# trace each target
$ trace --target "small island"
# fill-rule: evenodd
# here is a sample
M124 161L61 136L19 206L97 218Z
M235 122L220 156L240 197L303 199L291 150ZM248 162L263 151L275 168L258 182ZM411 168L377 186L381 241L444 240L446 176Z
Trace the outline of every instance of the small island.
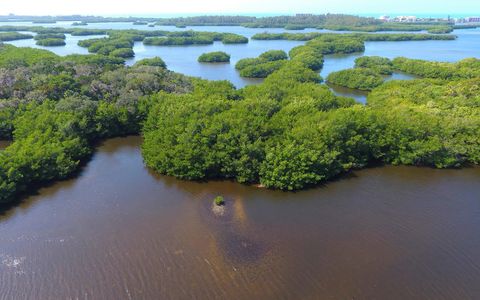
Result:
M269 75L283 67L287 61L288 57L287 53L282 50L271 50L263 53L256 58L247 58L239 60L235 66L236 70L240 71L240 76L248 78L265 78Z
M225 63L230 62L230 55L226 53L221 51L219 51L215 52L205 53L199 56L198 61L198 62L207 63Z
M36 45L43 46L48 46L46 47L55 46L65 46L66 44L65 40L64 39L56 38L44 38L46 39L41 39L36 41Z
M84 21L79 21L81 22L74 22L73 21L72 26L87 26L88 24L88 23Z
M330 73L327 78L327 82L340 86L356 89L369 91L379 86L383 83L384 79L378 73L371 69L365 68L354 68Z

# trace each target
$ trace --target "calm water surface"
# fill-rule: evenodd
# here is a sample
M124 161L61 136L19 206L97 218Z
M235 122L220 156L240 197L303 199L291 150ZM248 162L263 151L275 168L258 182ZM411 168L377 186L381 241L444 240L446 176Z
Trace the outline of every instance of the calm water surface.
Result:
M0 299L336 299L480 299L480 263L480 169L436 170L426 168L394 167L374 168L357 172L322 187L297 193L286 193L255 188L228 182L193 183L156 175L145 168L139 151L140 137L129 137L105 142L77 178L51 185L14 207L0 209ZM287 50L304 43L289 41L252 41L247 45L214 45L187 47L156 47L135 43L136 58L128 63L147 57L162 56L171 70L208 79L228 79L239 87L262 81L241 79L233 66L241 58L252 57L271 49ZM365 55L396 56L446 61L454 61L468 57L480 57L480 29L454 31L459 37L457 41L405 42L367 42ZM358 55L327 56L321 75L325 78L330 72L352 67ZM199 64L196 59L202 52L224 50L232 55L232 64ZM77 46L78 39L92 38L67 36L67 47L48 47L57 54L86 53L86 49ZM248 36L266 30L237 27L202 27L194 29L239 33ZM217 218L211 211L212 198L220 194L227 198L226 215ZM366 93L331 86L336 93L353 97L361 102L365 102ZM127 28L150 29L125 23L108 23L108 28L123 29ZM32 40L11 42L19 46L34 46ZM410 79L406 74L395 74L391 79ZM103 23L94 23L89 28L103 28ZM42 26L69 26L58 22ZM8 145L0 141L0 150ZM184 30L168 26L168 30Z
M374 168L357 172L323 187L297 193L286 193L261 189L228 182L193 183L155 175L144 167L139 149L140 137L130 137L108 140L101 146L78 178L54 184L41 190L16 207L4 210L0 217L0 298L7 299L434 299L478 299L480 295L480 237L478 230L480 223L480 169L436 170L425 168L394 167ZM211 212L212 198L219 193L227 198L226 214L219 218Z
M200 77L211 80L229 80L239 88L249 84L259 83L261 80L241 78L234 67L235 63L242 58L255 57L263 52L274 49L287 51L296 46L304 44L304 42L292 41L260 41L250 40L249 44L233 45L224 45L220 42L216 42L212 45L188 46L146 46L140 42L136 42L134 48L135 58L128 60L126 64L131 65L141 59L159 56L167 63L169 69L188 75ZM321 72L322 77L326 78L329 73L353 67L355 59L363 55L376 55L392 58L400 56L419 59L445 61L455 61L470 57L480 57L480 29L460 30L453 31L459 38L454 41L418 41L396 42L366 42L366 52L347 55L334 55L326 56L324 68ZM275 33L286 31L280 28L274 29L248 28L229 26L211 26L189 27L182 29L171 26L163 26L149 27L145 25L136 26L129 23L118 22L120 23L93 23L82 27L83 28L156 30L167 30L171 31L188 30L226 32L235 33L250 37L257 33L266 32ZM93 37L75 37L67 35L67 47L45 47L35 46L33 39L7 42L17 46L29 46L46 49L61 55L66 55L74 53L87 54L87 50L77 45L79 39L88 39ZM203 53L213 51L224 51L232 55L231 64L203 64L197 62L198 57ZM71 22L59 22L55 24L42 24L46 26L70 27ZM9 22L4 22L0 25L33 25L26 22L21 23ZM288 31L291 32L332 32L324 30L307 29L303 31ZM366 101L353 93L349 95L360 101ZM339 94L345 95L345 91L335 90Z

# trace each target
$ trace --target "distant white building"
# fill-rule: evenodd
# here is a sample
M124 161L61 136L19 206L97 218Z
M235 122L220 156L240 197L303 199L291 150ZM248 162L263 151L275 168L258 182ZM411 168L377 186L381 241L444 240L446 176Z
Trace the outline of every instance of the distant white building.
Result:
M390 16L388 16L384 15L384 16L379 17L379 20L387 22L390 20Z
M415 22L417 21L417 17L415 16L397 16L395 19L395 21L400 22Z
M480 17L467 17L466 19L467 23L480 23Z

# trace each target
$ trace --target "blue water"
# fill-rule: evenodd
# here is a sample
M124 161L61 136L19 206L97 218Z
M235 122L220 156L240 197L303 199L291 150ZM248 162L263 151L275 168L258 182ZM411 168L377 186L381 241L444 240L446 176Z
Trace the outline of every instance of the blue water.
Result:
M250 40L249 44L227 45L217 42L211 45L187 46L146 46L139 42L135 43L134 50L136 54L135 58L128 60L126 64L131 65L141 59L159 56L167 63L169 69L184 74L212 80L228 80L238 87L261 82L262 80L242 78L234 67L235 63L242 58L255 57L267 50L278 49L287 51L296 46L304 44L304 42L294 41L260 41ZM353 67L355 59L363 55L376 55L392 58L400 56L419 59L453 62L470 57L480 58L480 29L454 30L459 39L452 41L418 41L396 42L367 42L365 52L346 55L338 55L326 56L324 67L320 74L324 79L332 72ZM189 27L182 29L171 26L155 26L154 28L143 25L138 26L123 22L124 23L93 23L81 28L122 29L157 30L185 30L230 32L250 37L257 33L266 32L274 33L286 31L282 29L264 29L229 26L218 27L214 26ZM17 46L47 49L59 55L66 55L74 53L87 54L87 50L77 45L79 40L97 37L75 37L68 34L66 40L67 45L63 47L46 47L36 46L34 40L20 40L7 43ZM203 52L224 51L231 55L231 62L226 64L203 64L196 61ZM353 97L361 102L365 102L365 95L351 94L344 90L335 90L339 94ZM69 27L72 22L59 22L55 24L41 24L47 26ZM33 25L27 22L10 22L9 25ZM293 32L309 32L322 30L308 29L301 31L290 31Z

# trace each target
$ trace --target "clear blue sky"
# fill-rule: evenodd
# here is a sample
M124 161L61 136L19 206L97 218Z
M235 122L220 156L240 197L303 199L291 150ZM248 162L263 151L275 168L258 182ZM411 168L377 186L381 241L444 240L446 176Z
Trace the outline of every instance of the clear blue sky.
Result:
M39 15L80 14L109 15L131 15L192 14L228 14L265 13L269 14L284 13L292 14L297 13L338 13L361 14L369 13L382 14L408 13L413 14L453 14L480 15L480 0L398 0L394 1L388 0L137 0L133 1L119 0L0 0L0 14L4 15L9 13Z

